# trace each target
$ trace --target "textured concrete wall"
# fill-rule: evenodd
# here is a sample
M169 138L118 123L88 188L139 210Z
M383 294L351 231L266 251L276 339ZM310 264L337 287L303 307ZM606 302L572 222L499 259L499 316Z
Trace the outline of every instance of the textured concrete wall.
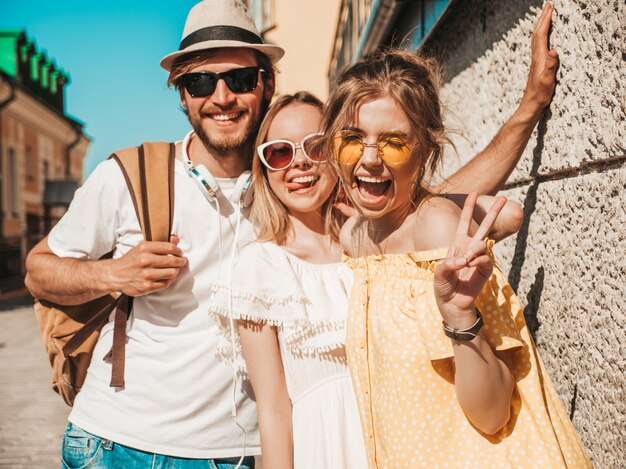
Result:
M505 194L524 206L525 220L520 232L497 247L497 254L525 307L526 316L549 372L597 468L624 467L626 456L626 398L625 389L626 353L626 254L626 40L625 36L626 10L623 0L556 0L551 43L559 51L561 63L555 97L549 111L537 127L518 166L509 180ZM453 4L451 12L431 42L441 48L447 74L443 94L451 112L447 122L461 133L455 137L460 157L450 155L444 172L449 173L485 146L516 107L525 86L530 58L530 37L542 5L539 1L513 1L466 0Z

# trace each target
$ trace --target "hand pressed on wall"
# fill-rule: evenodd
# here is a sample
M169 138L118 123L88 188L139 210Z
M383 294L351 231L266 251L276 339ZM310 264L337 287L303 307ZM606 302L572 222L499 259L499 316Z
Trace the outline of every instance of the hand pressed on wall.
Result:
M535 28L532 36L531 49L531 64L527 83L521 105L529 106L537 112L542 111L545 107L549 105L554 94L556 83L556 75L559 63L558 52L554 49L549 49L549 34L554 8L552 4L548 2L544 7Z

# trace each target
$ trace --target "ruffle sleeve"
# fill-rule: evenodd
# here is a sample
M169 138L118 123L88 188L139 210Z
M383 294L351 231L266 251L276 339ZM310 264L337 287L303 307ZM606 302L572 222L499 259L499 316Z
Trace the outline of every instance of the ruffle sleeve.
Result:
M278 255L264 243L256 242L245 246L241 251L232 268L232 272L226 276L223 283L210 285L211 303L208 311L212 316L257 322L276 326L286 322L291 322L308 317L306 311L311 305L286 257ZM228 281L229 276L232 280L229 285Z
M241 349L240 339L236 329L236 321L243 320L276 326L306 322L307 312L311 305L289 265L288 258L277 256L263 243L252 243L242 249L229 274L232 281L229 286L226 275L224 283L209 285L211 299L208 313L218 324L218 335L217 358L232 365L234 359L238 375L247 379L247 372ZM233 343L236 347L233 354Z
M209 289L211 296L211 304L208 312L215 317L230 318L231 316L236 320L243 320L276 326L286 323L306 318L305 311L311 304L305 296L299 294L270 296L261 291L253 292L250 288L224 285L211 285Z
M323 356L330 354L343 353L346 337L346 319L349 295L352 285L352 272L342 264L311 264L297 258L280 247L270 243L257 242L246 246L241 252L233 267L231 284L223 283L210 285L211 301L208 314L217 322L218 345L217 358L232 365L233 360L240 376L247 377L246 368L241 351L240 339L236 329L236 321L243 320L279 327L280 347L294 356Z

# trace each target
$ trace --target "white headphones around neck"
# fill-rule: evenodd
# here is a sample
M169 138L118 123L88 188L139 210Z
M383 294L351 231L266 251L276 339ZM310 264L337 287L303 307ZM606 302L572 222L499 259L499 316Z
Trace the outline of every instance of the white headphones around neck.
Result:
M194 178L205 195L210 202L216 202L222 191L218 182L210 173L208 170L203 174L194 166L188 155L188 147L193 131L191 131L185 137L182 144L182 156L185 167L189 176ZM251 170L245 170L238 178L231 196L227 199L234 205L239 205L243 208L249 207L252 202L253 194Z

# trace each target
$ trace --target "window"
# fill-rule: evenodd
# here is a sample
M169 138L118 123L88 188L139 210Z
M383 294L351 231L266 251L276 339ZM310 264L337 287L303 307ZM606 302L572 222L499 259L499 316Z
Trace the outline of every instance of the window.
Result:
M26 173L27 179L32 180L34 179L35 173L35 166L34 157L32 149L32 147L28 146L26 148Z
M409 50L414 50L420 47L428 36L435 28L438 22L451 2L450 0L421 1L421 9L418 11L413 20L415 27L410 36L410 41L404 46L409 48Z
M345 21L343 24L344 29L341 33L341 45L337 60L336 72L340 70L345 66L351 63L354 55L354 51L356 48L356 32L354 31L353 6L352 2L346 5Z
M17 156L14 149L10 147L9 152L9 165L10 167L8 172L10 176L10 180L8 181L10 196L9 206L13 215L17 217L19 210L19 188L18 167L18 163Z

